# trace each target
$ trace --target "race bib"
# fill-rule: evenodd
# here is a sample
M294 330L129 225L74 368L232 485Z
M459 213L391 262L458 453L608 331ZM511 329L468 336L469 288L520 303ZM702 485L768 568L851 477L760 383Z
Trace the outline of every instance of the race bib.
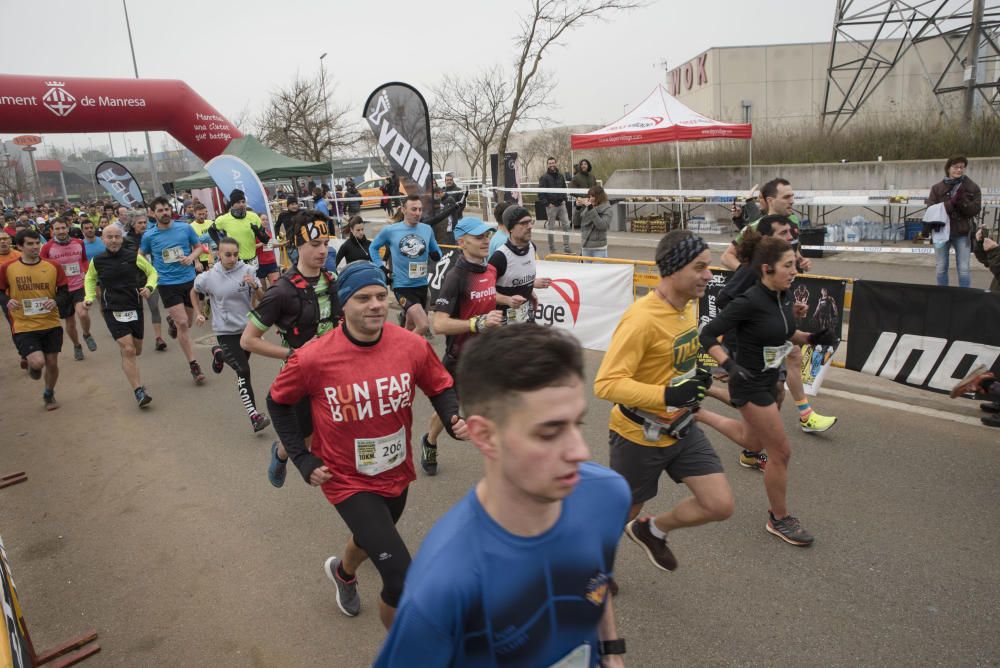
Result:
M136 321L138 318L138 312L135 310L130 310L126 311L114 311L113 316L116 321L122 323L126 323Z
M393 434L378 438L371 438L355 439L356 463L357 472L370 476L374 476L400 465L406 459L406 437L405 427Z
M80 263L70 263L63 265L64 271L67 276L78 276L81 272Z
M181 247L175 246L163 250L161 254L162 260L166 263L175 263L181 261L186 255Z
M274 241L273 239L269 239L267 243L264 245L263 249L266 251L272 251L274 248Z
M43 315L49 313L49 310L44 308L43 305L47 300L46 298L28 298L21 300L23 316L32 316Z
M427 276L428 271L427 262L410 262L408 276L412 279L422 278Z
M531 311L531 303L527 301L517 308L506 308L506 317L508 323L529 322Z
M589 668L590 665L591 647L588 643L584 643L575 649L556 663L551 664L550 668Z
M763 346L763 355L764 369L778 369L795 345L791 341L786 341L782 346Z

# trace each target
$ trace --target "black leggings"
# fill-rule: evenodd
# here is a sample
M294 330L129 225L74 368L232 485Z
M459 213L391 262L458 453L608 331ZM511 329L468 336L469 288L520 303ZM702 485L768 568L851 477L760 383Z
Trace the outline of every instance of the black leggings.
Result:
M396 497L386 497L370 492L358 492L335 506L337 510L353 535L354 543L366 552L381 576L383 587L381 593L382 600L391 607L398 607L407 570L411 561L411 556L395 526L405 508L408 488Z
M216 334L218 344L222 351L224 360L234 371L237 377L237 389L241 400L248 414L252 416L257 414L256 404L251 382L249 360L250 353L244 350L240 345L241 334Z

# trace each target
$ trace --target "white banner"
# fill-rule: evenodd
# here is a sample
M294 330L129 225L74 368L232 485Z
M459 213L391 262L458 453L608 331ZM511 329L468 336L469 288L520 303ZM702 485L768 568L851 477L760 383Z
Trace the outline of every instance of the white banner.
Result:
M540 302L536 311L536 322L555 326L570 331L580 342L583 347L594 350L607 350L612 334L625 311L633 303L633 266L626 265L538 261L537 266L537 276L551 278L552 282L549 288L535 290Z

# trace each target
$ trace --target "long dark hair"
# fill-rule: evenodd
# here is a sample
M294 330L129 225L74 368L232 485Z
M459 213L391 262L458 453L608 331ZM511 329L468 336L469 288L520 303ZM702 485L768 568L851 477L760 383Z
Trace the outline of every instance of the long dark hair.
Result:
M765 236L752 229L745 232L741 243L737 250L737 255L741 262L748 262L756 275L762 276L762 268L765 264L771 267L775 267L783 255L791 250L790 244L785 240L771 236Z

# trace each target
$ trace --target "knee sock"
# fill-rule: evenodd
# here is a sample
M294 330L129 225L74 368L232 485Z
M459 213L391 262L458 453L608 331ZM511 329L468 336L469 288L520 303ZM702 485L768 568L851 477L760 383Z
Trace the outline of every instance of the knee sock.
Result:
M800 421L807 421L813 412L809 400L805 398L800 401L795 401L799 414Z

